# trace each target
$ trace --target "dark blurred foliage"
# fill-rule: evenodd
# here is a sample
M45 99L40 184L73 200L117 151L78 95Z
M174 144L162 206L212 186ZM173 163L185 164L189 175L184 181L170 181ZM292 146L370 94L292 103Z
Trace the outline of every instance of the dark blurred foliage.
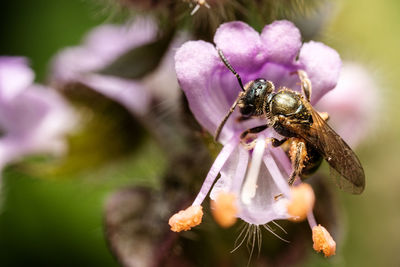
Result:
M211 42L215 31L219 25L225 22L236 20L241 20L246 22L254 28L259 31L266 25L277 19L301 20L306 18L306 20L315 19L316 16L323 18L325 16L319 16L320 11L326 9L325 6L331 2L327 0L286 0L282 1L268 0L210 0L206 1L209 7L202 5L192 16L191 11L196 8L197 0L183 0L179 1L169 0L145 1L130 0L100 0L108 9L109 13L115 14L117 16L125 15L131 16L150 13L159 19L159 24L161 28L167 27L183 28L193 33L195 37ZM323 21L319 21L320 23L314 25L321 25ZM314 26L314 30L318 28Z

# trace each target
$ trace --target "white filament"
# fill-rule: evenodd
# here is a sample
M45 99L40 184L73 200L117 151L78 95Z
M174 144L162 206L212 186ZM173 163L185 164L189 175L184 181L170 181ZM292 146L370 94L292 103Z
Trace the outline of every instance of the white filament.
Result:
M249 169L242 189L241 198L242 202L247 205L251 203L252 199L255 197L257 186L257 182L259 174L261 164L263 156L265 149L266 141L264 136L258 136L251 160Z
M193 15L199 10L200 6L204 6L208 8L210 8L210 5L204 0L198 0L197 3L197 4L190 14L190 15L194 16Z
M201 5L197 4L190 14L192 16L199 10L200 6Z

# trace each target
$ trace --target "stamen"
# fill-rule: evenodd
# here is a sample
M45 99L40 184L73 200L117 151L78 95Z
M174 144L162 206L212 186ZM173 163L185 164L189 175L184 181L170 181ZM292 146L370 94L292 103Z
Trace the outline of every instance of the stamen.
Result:
M204 7L210 8L210 5L204 0L198 0L194 2L198 2L197 3L195 7L190 14L191 15L193 16L199 9L202 6L206 6Z
M200 8L200 4L197 4L190 14L191 15L193 16L199 9Z
M333 239L329 232L328 232L323 226L319 225L312 228L312 238L314 243L313 246L314 250L318 252L322 251L324 253L325 257L329 257L335 255L336 247L336 243Z
M202 208L202 206L190 206L190 207L184 210L182 210L172 216L169 220L169 225L171 226L171 230L175 232L178 232L190 230L191 228L200 224L202 220L203 213Z
M271 153L271 150L267 150L265 154L263 159L266 166L271 175L272 178L279 189L285 197L289 196L290 194L290 188L288 184L286 179L282 175L281 171L276 163L274 158ZM283 156L285 156L284 153Z
M312 188L308 183L303 183L298 186L292 187L291 190L291 197L290 201L287 205L288 214L292 216L289 220L297 222L302 221L306 218L308 213L313 209L315 201L315 196Z
M192 206L196 206L201 205L201 204L209 192L216 178L227 160L234 150L237 145L239 141L235 138L232 138L223 148L215 160L209 171L205 180L200 190L193 203L192 202Z
M236 197L233 193L221 192L217 196L216 200L211 202L212 213L214 217L218 224L225 228L227 228L231 226L235 223L237 219L236 214L237 216L238 210L236 204Z
M256 193L258 174L259 176L260 167L265 149L266 140L261 134L257 139L249 169L244 183L242 192L241 197L243 204L250 204Z

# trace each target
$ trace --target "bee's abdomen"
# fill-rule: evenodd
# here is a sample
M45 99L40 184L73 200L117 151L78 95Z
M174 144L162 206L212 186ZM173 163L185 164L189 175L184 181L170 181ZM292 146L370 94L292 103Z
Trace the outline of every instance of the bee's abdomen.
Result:
M311 175L318 169L321 164L323 160L322 156L316 148L308 143L306 143L307 155L307 159L304 164L304 168L302 169L301 176L303 178L305 178Z

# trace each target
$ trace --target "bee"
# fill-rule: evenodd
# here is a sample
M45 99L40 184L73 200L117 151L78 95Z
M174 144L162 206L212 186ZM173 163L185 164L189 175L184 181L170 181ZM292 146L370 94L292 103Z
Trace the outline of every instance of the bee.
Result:
M240 138L245 138L247 134L252 133L256 134L270 127L285 138L281 140L271 137L271 142L274 147L278 147L284 144L289 145L287 151L292 162L293 169L288 181L291 186L297 176L303 177L310 174L317 169L324 158L330 166L331 173L340 189L353 194L361 194L365 187L365 176L363 168L357 156L341 137L326 123L327 116L316 111L310 103L312 88L311 83L305 71L301 70L297 71L301 84L302 94L287 88L280 88L276 93L273 82L260 78L250 81L244 87L240 76L228 61L221 50L217 49L219 56L227 68L235 75L242 90L232 105L230 109L216 130L215 139L217 141L226 122L237 106L241 114L240 120L258 117L265 117L268 122L264 125L252 128L243 132Z

